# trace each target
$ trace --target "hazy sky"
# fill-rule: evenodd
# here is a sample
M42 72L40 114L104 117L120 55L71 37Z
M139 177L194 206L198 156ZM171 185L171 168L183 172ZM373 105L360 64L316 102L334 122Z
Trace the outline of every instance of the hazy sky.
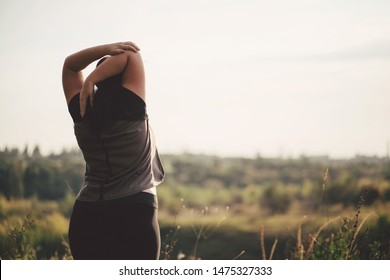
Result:
M104 43L131 40L140 46L146 69L148 111L156 136L159 149L161 153L186 151L228 155L252 156L258 153L267 156L329 155L333 157L349 157L359 154L384 156L386 152L386 144L390 139L390 1L386 0L256 0L174 0L148 1L114 0L106 1L0 0L0 60L2 67L0 78L0 146L19 147L39 145L44 153L76 146L71 118L68 113L61 85L61 72L63 60L66 56L83 48Z

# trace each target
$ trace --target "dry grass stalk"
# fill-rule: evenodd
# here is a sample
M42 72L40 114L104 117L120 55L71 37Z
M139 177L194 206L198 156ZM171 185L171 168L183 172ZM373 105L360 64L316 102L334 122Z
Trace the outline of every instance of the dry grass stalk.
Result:
M193 251L192 259L198 259L197 254L198 254L198 250L201 239L206 240L216 232L220 227L222 223L222 222L226 220L226 216L225 216L220 219L218 223L214 225L207 225L205 221L205 220L198 226L194 224L191 224L191 227L195 235L196 239ZM203 216L207 216L209 212L207 205L201 212L202 217ZM228 211L230 207L226 207L226 211Z
M322 200L323 195L326 190L326 184L329 172L329 170L330 169L326 168L325 173L323 179L322 189L321 198Z
M305 215L302 221L298 226L297 237L297 250L300 256L300 259L303 259L304 249L304 247L302 243L302 227L303 223L305 223L307 219L307 216Z
M239 258L244 254L245 254L245 250L243 250L239 253L241 254L239 254L235 257L232 259L235 260Z
M374 214L377 219L378 217L378 215L376 213L372 212L370 212L362 221L354 233L353 238L350 245L350 250L352 249L355 242L357 238L358 234L360 231L363 225L367 220L370 216ZM350 252L349 250L348 254L348 256Z
M172 228L169 232L165 237L165 241L163 241L162 246L161 254L164 260L165 259L166 260L171 259L172 254L176 246L177 242L177 237L176 239L177 234L180 229L180 227L179 225L175 227L177 228L176 229L174 233Z
M376 213L372 212L370 212L363 220L357 229L355 233L353 238L352 243L355 242L356 239L358 234L361 229L363 225L366 221L371 215L375 215L376 218L380 218L379 217Z
M264 243L264 226L262 223L260 231L260 238L261 248L263 260L266 260L267 259L266 256L265 248Z
M73 258L70 248L69 244L65 239L63 235L61 236L62 240L62 245L64 246L65 250L65 254L63 258L64 259L68 260L72 260Z
M276 238L275 238L272 248L270 254L269 260L272 260L276 247L277 243L278 243L278 239Z
M352 239L350 244L349 244L347 253L347 257L348 259L350 255L354 250L354 246L353 246L361 226L358 227L358 222L359 216L361 212L361 208L364 202L364 199L366 195L368 192L368 188L365 188L362 193L360 197L359 201L357 205L357 210L355 216L355 221L352 232L353 239Z
M323 179L321 195L320 196L320 204L324 202L325 203L326 211L326 215L328 218L329 221L329 213L328 202L326 196L326 184L328 179L329 173L329 168L326 168Z
M264 231L264 226L262 223L260 231L260 239L262 255L263 260L267 260L266 252L265 248L264 239L264 235L265 229ZM273 245L271 249L270 256L269 255L269 260L272 260L276 247L278 240L279 239L275 238Z
M311 255L313 251L314 247L314 243L315 243L319 235L322 231L325 228L331 223L341 218L338 216L323 224L317 231L314 235L309 234L310 240L310 242L308 248L306 252L306 259L308 259Z

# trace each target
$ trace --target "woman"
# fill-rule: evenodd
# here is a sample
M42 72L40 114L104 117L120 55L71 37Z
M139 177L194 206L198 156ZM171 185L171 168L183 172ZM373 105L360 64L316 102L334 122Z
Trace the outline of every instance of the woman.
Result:
M131 42L124 42L97 46L80 51L67 57L64 63L62 81L68 108L74 123L74 132L79 146L86 162L86 170L83 184L76 198L69 226L69 243L74 259L158 259L160 248L160 237L157 219L157 207L156 186L163 181L164 173L156 148L146 113L144 69L138 46ZM84 80L81 71L99 58L102 58L93 72ZM96 85L97 91L93 92Z

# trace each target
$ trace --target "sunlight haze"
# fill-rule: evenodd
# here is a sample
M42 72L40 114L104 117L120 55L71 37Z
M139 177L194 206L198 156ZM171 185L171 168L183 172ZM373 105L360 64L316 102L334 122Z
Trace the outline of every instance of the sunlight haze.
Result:
M38 0L20 1L3 0L0 4L0 60L2 64L0 79L0 148L11 147L39 146L44 153L58 152L65 148L77 147L71 118L68 112L61 84L62 64L66 56L87 47L119 41L134 41L140 46L146 72L148 112L161 154L186 152L214 154L224 156L273 156L328 155L332 157L352 157L357 154L383 156L387 153L386 146L390 138L390 81L390 2L381 0L365 1L339 0L224 1L220 0L182 1L177 0L153 1L60 1Z

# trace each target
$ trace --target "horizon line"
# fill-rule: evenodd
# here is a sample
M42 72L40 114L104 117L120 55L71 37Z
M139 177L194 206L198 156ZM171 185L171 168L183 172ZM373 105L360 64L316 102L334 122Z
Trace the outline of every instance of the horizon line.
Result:
M235 153L235 154L205 152L185 150L177 151L165 151L159 150L159 154L162 156L179 156L183 155L204 156L220 158L238 158L255 159L259 158L268 159L301 159L308 158L306 159L329 160L346 160L362 158L375 159L390 160L390 154L389 143L387 143L387 155L370 154L358 153L352 156L331 156L330 154L322 153L301 153L298 155L287 155L279 154L269 155L263 154L259 152L255 152L250 155L244 153L240 154ZM38 144L32 146L26 144L23 148L15 146L9 146L5 145L0 148L0 153L16 151L21 154L27 152L28 157L31 157L35 149L38 149L40 156L45 157L60 155L65 153L69 153L74 152L82 154L80 148L76 146L72 147L64 147L60 150L47 152L43 152Z

